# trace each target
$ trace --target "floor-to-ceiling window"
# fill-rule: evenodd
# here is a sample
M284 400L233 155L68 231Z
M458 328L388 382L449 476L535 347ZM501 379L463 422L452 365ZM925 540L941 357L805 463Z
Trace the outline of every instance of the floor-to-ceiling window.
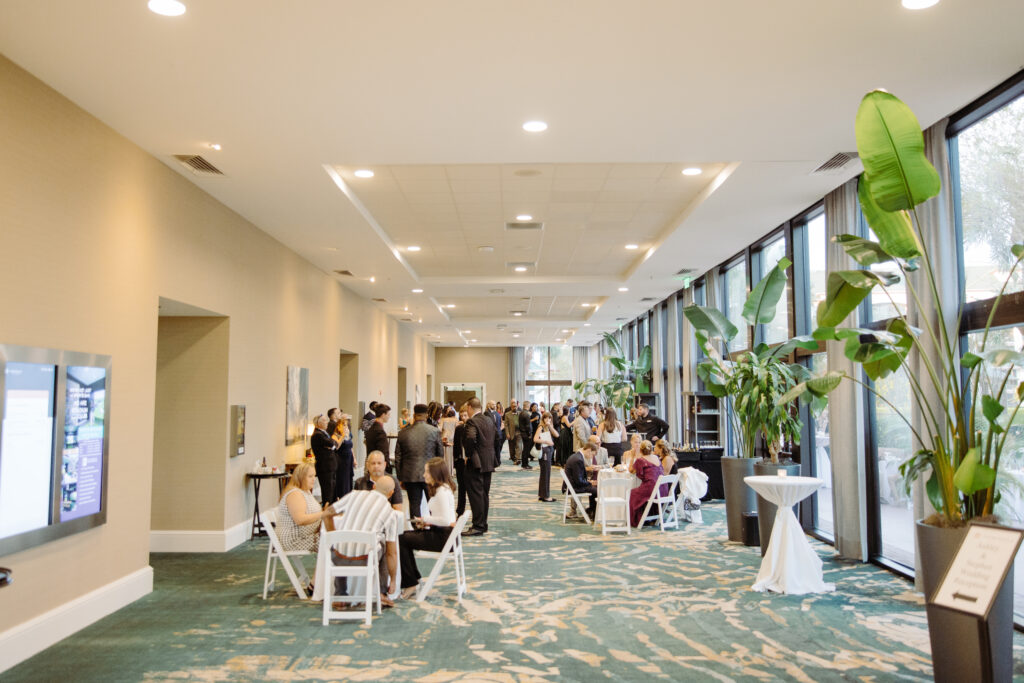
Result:
M965 305L961 329L961 349L976 352L980 350L989 308L1015 262L1010 246L1024 242L1024 78L1019 80L955 119L950 127L950 154L960 249L961 295ZM1006 425L1007 438L999 465L999 498L994 510L1002 523L1024 527L1024 415L1019 415ZM1018 266L1011 277L987 343L988 349L1001 347L1024 351L1024 268ZM997 368L981 376L981 389L1008 407L1016 404L1013 393L1024 377L1024 369L1014 366L1002 395L997 396L1006 368ZM1024 620L1024 553L1019 553L1015 565L1015 610L1018 621Z
M549 409L555 402L563 402L574 395L572 388L573 366L572 347L564 345L560 346L533 346L525 348L527 401L542 403Z
M771 322L760 326L758 333L758 340L770 344L780 343L790 338L788 287L786 291L777 303L775 317ZM784 233L780 233L761 246L754 258L757 268L755 283L766 276L786 254L786 242Z

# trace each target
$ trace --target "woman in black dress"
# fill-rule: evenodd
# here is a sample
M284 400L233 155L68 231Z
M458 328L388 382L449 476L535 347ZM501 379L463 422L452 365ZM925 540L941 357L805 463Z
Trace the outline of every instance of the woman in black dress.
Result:
M354 465L353 444L350 423L351 416L342 414L335 427L334 440L339 444L336 453L338 465L336 472L335 494L339 499L343 497L353 489Z

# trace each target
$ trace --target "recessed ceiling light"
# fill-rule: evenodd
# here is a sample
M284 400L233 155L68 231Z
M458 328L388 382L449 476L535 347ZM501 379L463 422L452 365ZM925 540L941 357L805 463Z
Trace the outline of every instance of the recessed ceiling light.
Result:
M415 288L410 291L413 293L422 293L423 291L423 289L419 288Z
M533 121L528 121L523 124L523 129L528 132L541 132L546 131L548 127L547 123L542 121L536 120L531 120Z
M702 169L698 167L689 167L682 170L682 174L688 176L694 176L702 174Z
M559 342L563 342L563 339L562 338L558 338L555 341Z
M468 330L463 330L463 333L467 334L471 333L471 330L466 329Z
M450 309L453 308L455 308L455 304L447 304L446 307Z
M369 280L371 283L375 283L375 276L371 276L369 279Z
M213 143L209 145L211 149L212 149L216 151L221 151L222 149L222 145L218 143Z
M562 332L565 333L569 333L569 330L567 329L563 329Z
M418 323L422 323L424 319L420 318L418 319Z
M640 247L636 244L627 244L626 246L625 244L625 249L630 250L636 250Z
M589 323L584 323L583 326L591 326L591 324Z
M512 334L513 338L518 338L521 336L518 334Z
M148 7L152 12L165 16L180 16L186 12L186 8L184 4L178 0L149 0Z
M478 247L478 251L484 253L489 253L494 251L494 247L489 245L483 245Z
M937 4L940 0L902 0L903 7L912 10L917 10L929 8Z
M529 221L533 219L532 215L526 214L521 214L516 216L516 220L521 221Z
M515 272L525 272L527 271L527 267L525 266L517 266L514 268Z
M516 311L511 314L514 316L519 317L523 315L522 312L518 311Z
M407 251L414 252L419 252L421 249L421 247L416 245L412 245L407 247Z
M363 178L370 178L374 177L374 172L371 170L365 169L355 170L354 174L356 177Z
M593 304L589 303L581 303L581 306L584 307L589 307Z
M475 339L469 339L471 340L469 341L474 343L478 341Z
M618 290L620 292L625 292L629 291L628 288L629 287L619 287Z

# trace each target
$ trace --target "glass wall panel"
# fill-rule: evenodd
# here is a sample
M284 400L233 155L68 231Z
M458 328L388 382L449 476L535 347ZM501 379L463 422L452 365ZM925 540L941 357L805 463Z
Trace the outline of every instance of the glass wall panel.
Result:
M747 287L746 264L743 260L725 270L723 278L724 306L723 312L729 321L739 328L739 334L733 339L728 348L730 352L738 351L747 348L747 325L742 316L742 311L747 295Z
M548 362L547 347L526 347L525 351L526 369L526 380L548 380Z
M996 296L1014 260L1010 251L1011 245L1024 241L1024 98L1019 98L961 133L957 138L962 226L965 289L964 294L967 302L987 299ZM1007 292L1024 290L1024 272L1018 267Z
M772 322L764 325L764 341L769 344L779 343L789 339L788 303L787 292L779 301L776 308L776 315ZM784 236L780 237L762 248L759 259L760 269L758 280L764 277L786 254L786 246Z
M833 491L830 452L829 414L827 408L816 418L812 418L811 439L807 452L812 453L812 474L826 483L814 494L816 501L814 527L830 536L834 535L833 510ZM810 362L810 369L816 375L824 373L827 368L827 354L820 353L812 356Z
M826 298L827 272L826 264L827 248L826 220L825 214L821 213L806 224L808 269L809 283L809 294L807 298L810 308L809 312L813 327L816 320L817 306Z
M911 499L905 489L898 467L910 457L915 446L910 428L892 407L896 408L904 415L911 416L911 387L903 369L875 383L875 390L889 402L891 406L874 395L869 393L874 420L875 466L879 505L880 556L911 568L915 567L915 529Z
M573 361L572 346L557 346L547 347L549 351L550 369L549 374L547 378L553 380L571 380L573 376Z

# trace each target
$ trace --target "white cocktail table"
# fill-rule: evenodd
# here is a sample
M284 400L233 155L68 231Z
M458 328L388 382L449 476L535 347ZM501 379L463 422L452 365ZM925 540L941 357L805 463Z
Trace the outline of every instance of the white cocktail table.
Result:
M748 476L743 480L760 495L778 507L770 540L755 582L751 588L756 591L770 591L792 594L820 593L835 591L835 585L823 582L822 561L808 541L794 513L792 506L813 493L824 483L821 479L809 477L771 476Z

